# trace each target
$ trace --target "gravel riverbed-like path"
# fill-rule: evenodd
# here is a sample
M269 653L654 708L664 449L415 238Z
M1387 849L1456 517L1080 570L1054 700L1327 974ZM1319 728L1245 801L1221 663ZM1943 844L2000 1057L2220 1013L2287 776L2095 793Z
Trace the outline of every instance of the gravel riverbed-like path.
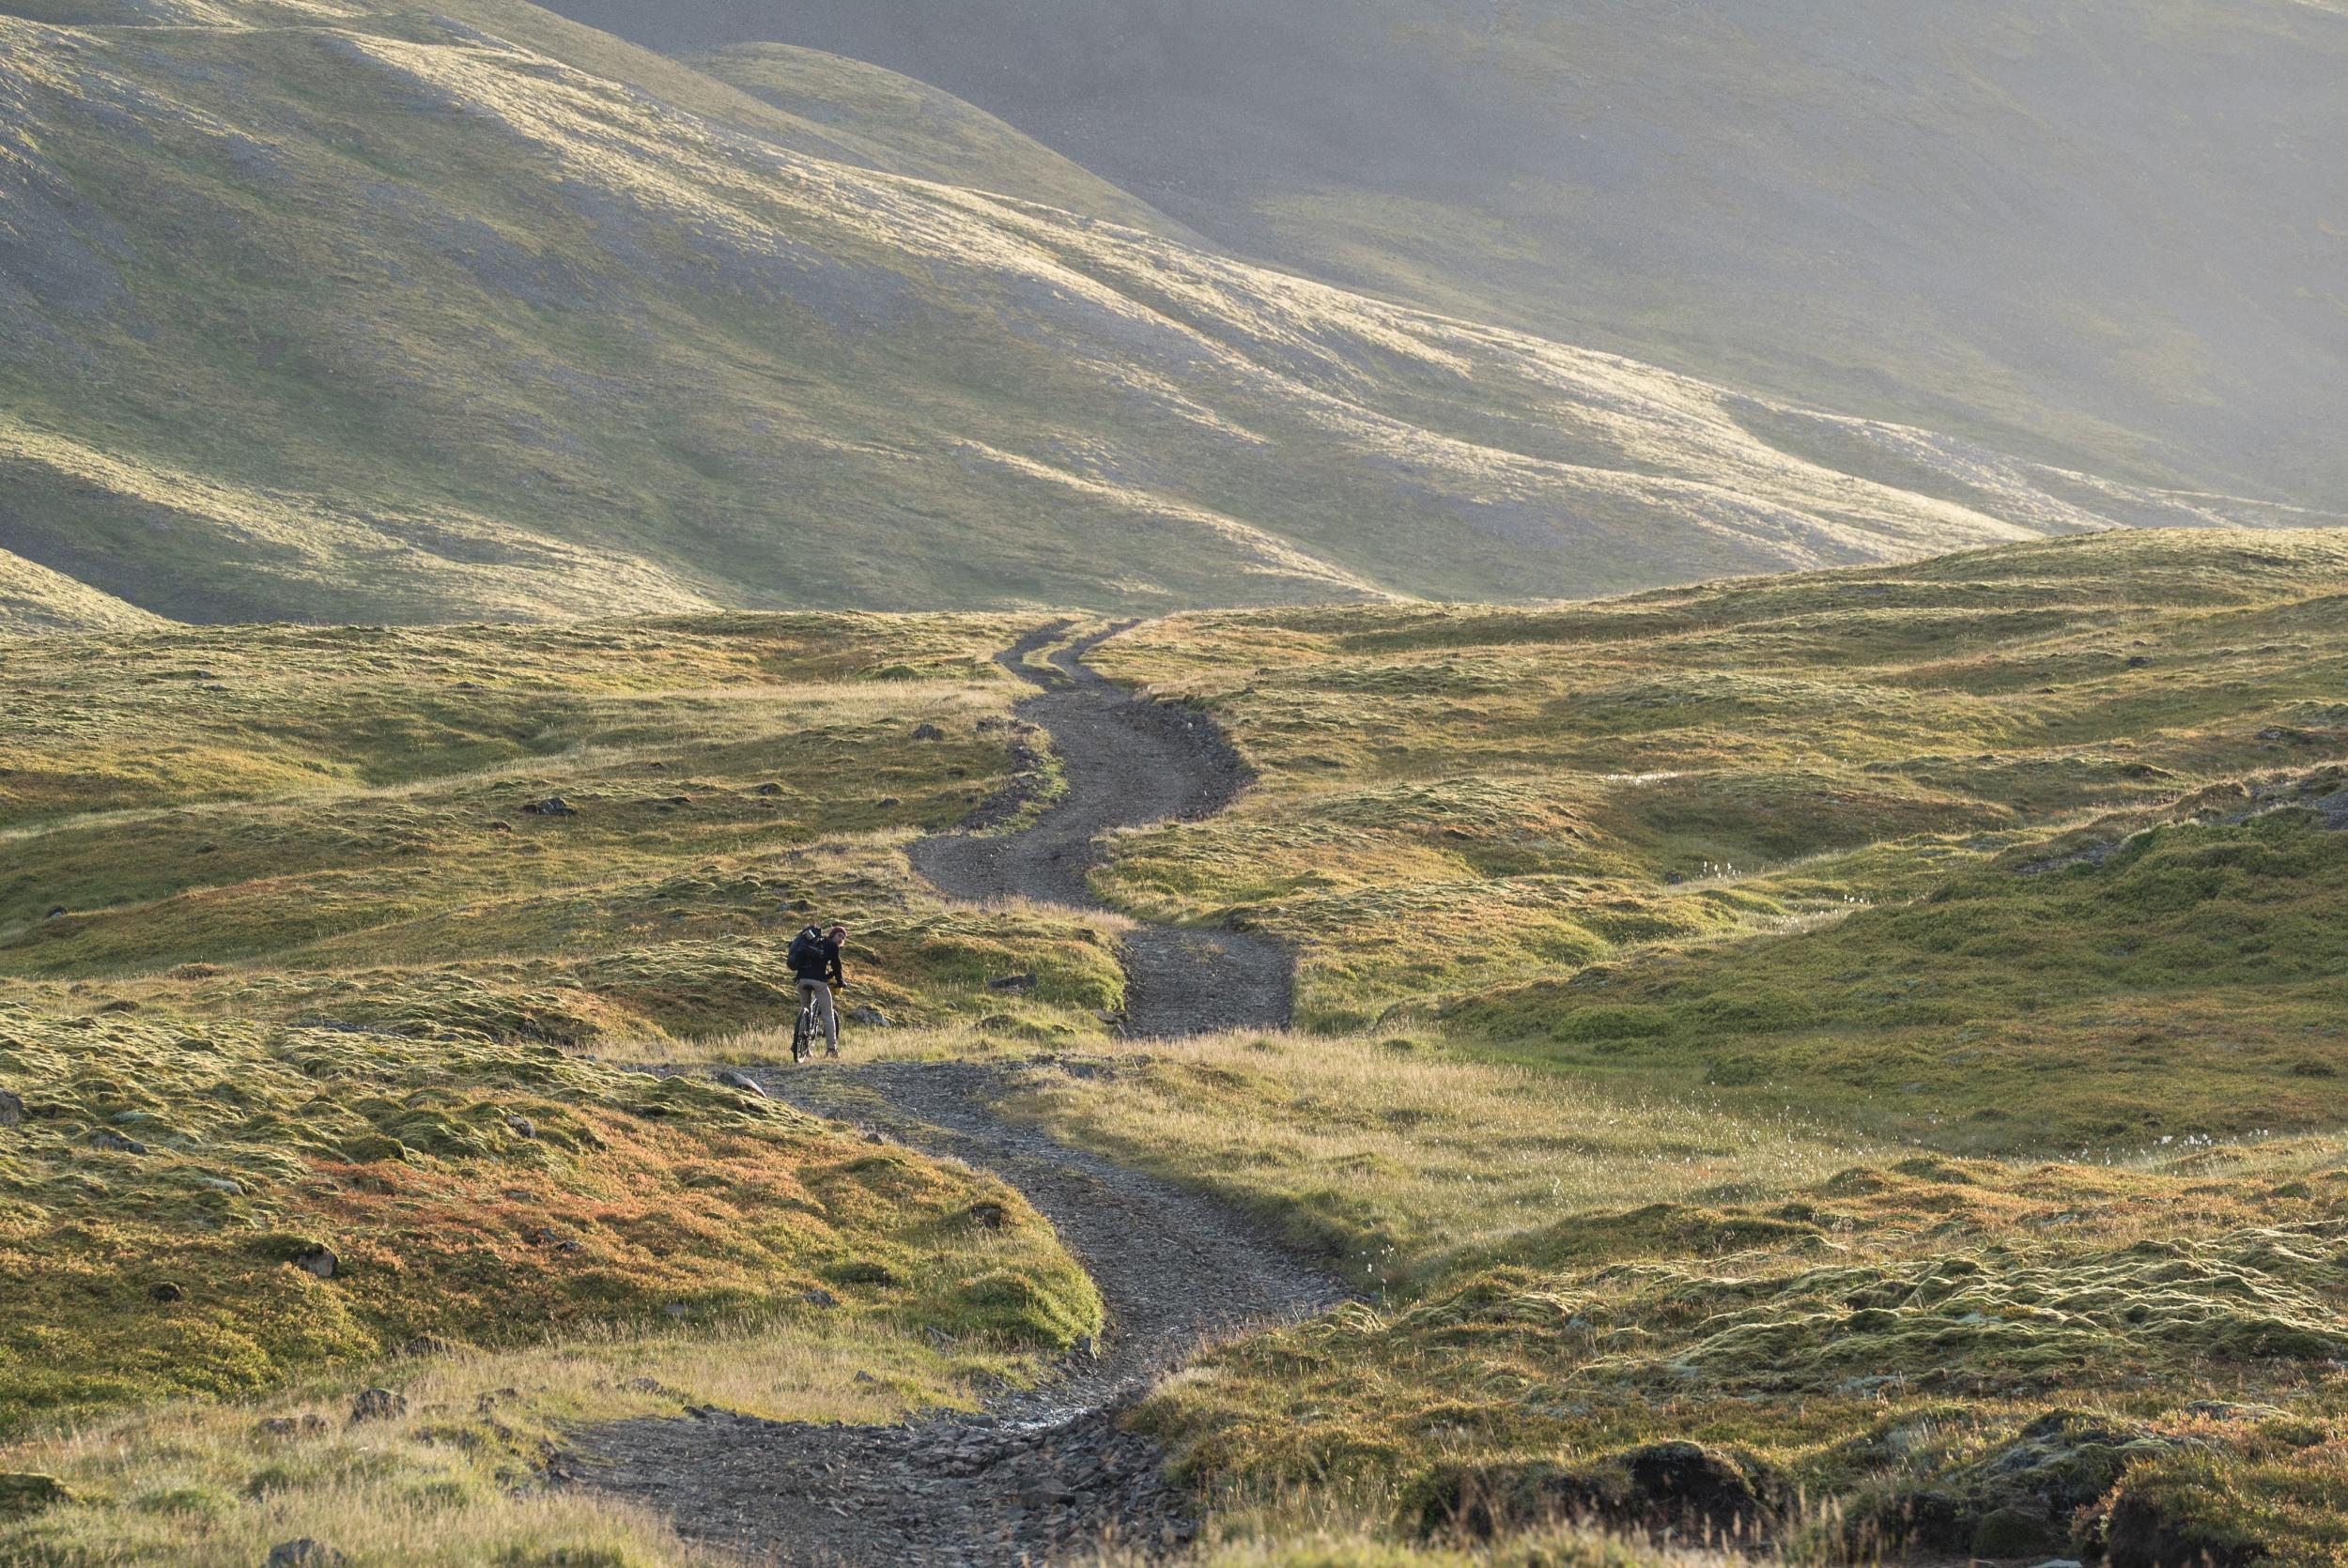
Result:
M1105 1542L1153 1555L1186 1542L1196 1527L1189 1497L1166 1483L1156 1445L1117 1427L1123 1409L1205 1343L1252 1324L1291 1320L1341 1301L1345 1292L1327 1270L1280 1247L1259 1226L1215 1200L1070 1147L990 1109L1006 1086L1005 1072L981 1063L874 1063L753 1072L768 1090L820 1115L855 1121L904 1144L994 1172L1024 1193L1090 1271L1109 1309L1107 1335L1035 1391L1002 1397L977 1415L943 1414L888 1428L820 1427L704 1411L687 1420L629 1422L584 1436L563 1468L579 1481L660 1507L687 1536L759 1560L796 1564L1034 1565ZM1051 732L1067 788L1035 823L1013 835L941 835L914 847L914 866L949 897L978 901L1017 896L1091 907L1085 881L1098 836L1115 827L1213 814L1243 788L1245 771L1218 730L1203 716L1135 700L1082 662L1105 633L1060 649L1042 669L1027 662L1059 635L1045 628L1001 655L1005 665L1040 687L1020 713ZM1259 935L1142 925L1125 937L1129 1035L1159 1038L1288 1022L1292 965L1284 948Z

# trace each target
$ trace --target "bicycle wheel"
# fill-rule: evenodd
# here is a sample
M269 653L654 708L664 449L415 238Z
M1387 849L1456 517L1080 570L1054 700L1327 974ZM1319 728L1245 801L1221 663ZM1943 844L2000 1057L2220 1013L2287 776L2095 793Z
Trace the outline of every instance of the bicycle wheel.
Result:
M793 1058L796 1063L804 1063L811 1053L814 1026L814 1021L811 1008L804 1007L796 1021L793 1041Z

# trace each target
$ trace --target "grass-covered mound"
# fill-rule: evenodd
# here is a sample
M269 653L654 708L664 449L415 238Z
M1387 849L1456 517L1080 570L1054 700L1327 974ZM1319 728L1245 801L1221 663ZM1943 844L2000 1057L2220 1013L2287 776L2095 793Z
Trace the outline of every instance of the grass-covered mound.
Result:
M1218 1352L1144 1412L1195 1478L1252 1499L1301 1484L1384 1508L1403 1534L1505 1533L1557 1516L1720 1535L1825 1556L2108 1553L2114 1563L2149 1563L2147 1530L2227 1560L2328 1560L2339 1545L2338 1377L2348 1284L2340 1260L2348 1186L2336 1140L2160 1171L1911 1161L1857 1167L1769 1202L1686 1203L1584 1212L1450 1262L1384 1307L1358 1306Z
M2022 1036L2068 1007L2033 1059L2113 1066L2153 1045L2155 1132L2180 1131L2201 1068L2232 1076L2206 1125L2227 1131L2323 1120L2321 1015L2303 1005L2339 960L2324 916L2341 898L2332 808L2248 820L2252 807L2319 803L2348 743L2340 673L2348 646L2348 545L2333 533L2126 534L1950 557L1919 565L1733 583L1537 612L1413 607L1173 618L1115 639L1099 655L1118 674L1213 711L1259 776L1259 788L1224 818L1126 836L1098 881L1111 896L1168 916L1239 918L1298 943L1302 1019L1337 1026L1440 1010L1480 1035L1531 1041L1625 1071L1697 1053L1723 1064L1713 1082L1809 1083L1811 1056L1869 1058L1865 1097L1904 1129L1941 1116L1985 1146L2128 1136L2154 1124L2122 1111L2146 1074L2109 1083L2036 1126L1998 1071L2001 1030ZM2102 867L2109 842L2074 850L2062 836L2116 812L2115 838L2169 817L2197 820ZM2179 1042L2118 998L2147 986L2202 997L2177 1012ZM1742 1037L1808 1026L1829 1038L1754 1060ZM2081 853L2089 871L2028 875Z
M1862 911L1829 929L1645 959L1467 1003L1454 1012L1460 1025L1512 1039L1545 1031L1541 1053L1600 1074L1621 1068L1646 1082L1665 1066L1733 1101L1829 1103L1873 1130L1941 1145L1989 1149L2143 1145L2348 1121L2339 987L2348 969L2348 776L2328 768L2198 795L2181 818L2152 821L2133 812L1951 875L1916 901Z
M1049 751L1010 711L1022 690L992 659L1032 622L800 615L530 629L177 628L11 643L0 758L0 1483L38 1473L0 1512L0 1559L248 1563L303 1535L396 1560L668 1562L687 1555L656 1518L538 1488L553 1450L581 1423L714 1403L786 1419L889 1420L927 1402L963 1402L1100 1328L1100 1301L1047 1226L1000 1183L826 1126L698 1073L666 1081L624 1064L715 1055L727 1037L789 1017L788 941L811 918L852 924L850 1006L877 1006L894 1025L954 1021L1027 1039L1095 1035L1122 996L1113 922L1043 909L948 907L910 874L904 845L1001 796L1012 816L1054 787ZM403 1416L355 1421L355 1391L379 1382L409 1400ZM852 1050L888 1033L870 1018L852 1025Z
M420 1342L506 1345L604 1324L736 1322L796 1310L823 1291L862 1313L1017 1347L1064 1346L1098 1319L1090 1286L1039 1221L997 1184L833 1131L772 1101L701 1080L659 1079L577 1062L552 1047L122 1016L63 1018L0 1009L0 1084L12 1096L0 1146L0 1432L38 1415L183 1392L252 1393L321 1363L362 1364ZM979 1203L1002 1204L1018 1218L997 1228L966 1220Z
M855 927L855 1002L875 1005L895 1022L1007 1018L1027 1030L1088 1031L1121 999L1121 979L1104 927L1043 912L949 910L910 873L902 851L913 836L951 826L1003 791L1049 792L1047 746L1009 713L1021 687L991 657L1032 623L979 617L716 617L551 630L280 628L50 639L11 650L16 701L0 730L0 826L10 851L0 875L0 969L86 1008L119 1001L227 1018L363 1025L417 1037L449 1029L602 1051L767 1025L793 1005L783 951L809 917ZM1013 973L1039 976L1033 992L1006 997L984 984Z

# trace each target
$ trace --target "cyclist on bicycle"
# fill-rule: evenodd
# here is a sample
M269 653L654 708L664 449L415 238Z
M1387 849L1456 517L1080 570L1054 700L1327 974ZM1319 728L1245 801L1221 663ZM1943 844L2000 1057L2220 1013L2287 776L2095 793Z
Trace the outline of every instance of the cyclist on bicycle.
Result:
M839 1056L839 1024L832 987L844 985L841 956L847 934L846 927L836 925L826 932L811 924L796 936L789 950L787 961L794 973L803 1007L811 1001L819 1014L826 1038L828 1057Z

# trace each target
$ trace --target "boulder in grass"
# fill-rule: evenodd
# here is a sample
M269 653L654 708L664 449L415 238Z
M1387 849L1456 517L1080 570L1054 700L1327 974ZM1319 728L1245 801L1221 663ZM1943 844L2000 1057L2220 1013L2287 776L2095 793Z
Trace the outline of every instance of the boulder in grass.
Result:
M894 1026L893 1022L880 1009L868 1004L862 1004L850 1010L846 1016L853 1022L877 1028L890 1028Z
M298 1253L289 1259L293 1266L322 1280L333 1279L339 1268L339 1258L331 1248L321 1244L309 1247Z
M912 738L917 741L941 741L946 738L944 731L934 724L924 723L916 728L912 732Z
M349 1418L352 1424L378 1421L391 1420L405 1416L408 1411L408 1401L404 1395L387 1388L374 1387L362 1391L355 1398Z
M15 1093L0 1089L0 1128L13 1128L21 1125L24 1117L25 1110L23 1100Z
M718 1083L752 1097L762 1099L767 1098L766 1090L756 1080L742 1072L728 1070L718 1074Z
M542 817L562 818L574 817L579 814L578 808L558 794L542 800L525 805L521 809L527 814Z
M265 1560L264 1568L336 1568L347 1561L344 1555L330 1545L311 1538L301 1538L272 1545Z

